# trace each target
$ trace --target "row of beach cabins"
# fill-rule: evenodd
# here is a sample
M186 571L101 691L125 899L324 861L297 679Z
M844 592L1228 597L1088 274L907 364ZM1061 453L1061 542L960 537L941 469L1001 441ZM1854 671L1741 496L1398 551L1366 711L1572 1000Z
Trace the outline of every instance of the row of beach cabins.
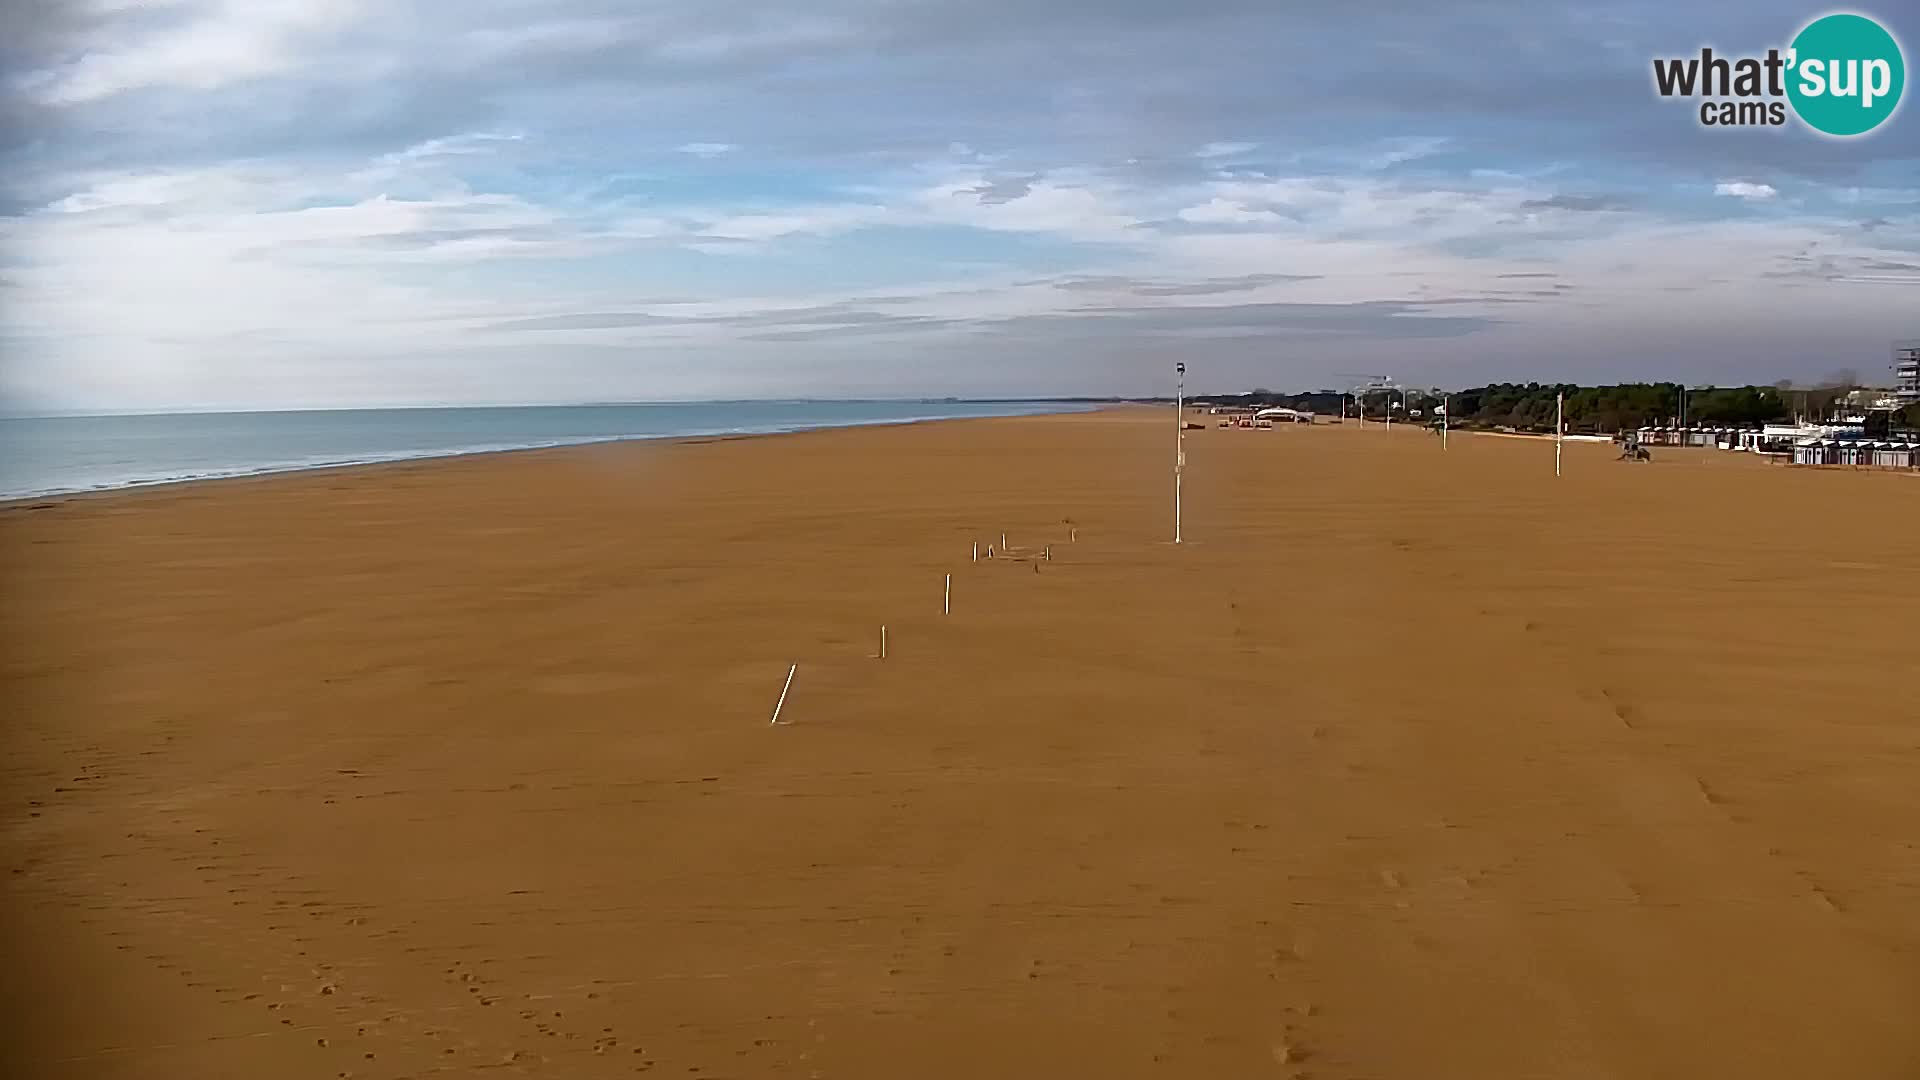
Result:
M1858 440L1810 439L1793 447L1793 462L1797 465L1866 467L1896 469L1920 469L1920 443Z
M1695 428L1643 427L1636 434L1642 446L1695 446L1761 454L1799 466L1821 466L1920 470L1920 441L1895 431L1887 438L1867 438L1863 426L1852 424L1824 425L1768 425L1760 430L1737 428Z

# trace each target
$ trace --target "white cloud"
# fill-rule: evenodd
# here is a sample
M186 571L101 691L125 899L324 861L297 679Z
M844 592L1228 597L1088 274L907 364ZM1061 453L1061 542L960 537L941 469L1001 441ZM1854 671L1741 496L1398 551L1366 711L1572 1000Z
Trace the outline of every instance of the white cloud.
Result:
M797 235L824 236L842 233L886 220L889 214L885 207L864 205L845 205L805 208L790 212L734 214L714 217L697 225L693 231L701 238L756 243ZM729 250L709 245L702 250Z
M23 359L6 378L43 398L154 406L211 401L303 404L461 397L490 362L502 365L481 398L552 398L548 357L573 356L583 396L647 396L630 367L635 349L693 349L722 369L765 344L738 315L789 311L806 333L832 332L832 319L805 320L821 303L887 300L872 312L928 319L925 325L867 317L868 341L930 340L1032 315L1096 318L1100 309L1447 300L1447 311L1481 315L1494 333L1592 339L1625 308L1680 337L1709 310L1736 322L1758 310L1846 312L1877 333L1895 288L1871 268L1919 241L1899 222L1869 234L1841 222L1773 221L1688 232L1643 208L1608 214L1529 215L1525 204L1554 192L1518 172L1413 184L1371 170L1382 160L1439 146L1397 142L1350 153L1340 174L1215 175L1189 157L1174 177L1134 168L1059 167L957 147L939 161L877 172L817 203L675 201L657 173L556 175L535 168L571 151L559 137L536 130L468 130L332 163L251 162L54 177L46 206L0 223L0 247L13 257L8 332ZM822 265L863 263L835 244L871 228L928 229L924 244L899 244L954 279L931 289L903 270L900 281L857 289L814 278ZM653 274L648 291L696 288L705 302L678 309L707 321L634 318L634 274ZM476 328L520 316L555 319L515 366L499 360L502 339ZM1006 270L1034 248L1083 272L1087 282L1069 289ZM674 277L682 267L716 265L687 252L754 256L683 287ZM1545 267L1580 285L1500 280L1500 271ZM953 228L975 230L967 261L937 258ZM1842 258L1848 277L1795 259L1814 243ZM881 366L919 388L937 386L940 370ZM695 157L740 152L729 143L686 143L677 149ZM1222 294L1204 283L1237 275L1260 281ZM1693 289L1722 278L1733 283L1702 305ZM1772 197L1770 186L1744 184L1730 198ZM1079 370L1092 388L1108 387L1096 362ZM782 355L813 347L802 336L781 343ZM1133 278L1175 287L1137 290Z
M1450 146L1454 140L1446 137L1422 136L1388 140L1381 150L1370 155L1364 161L1365 167L1374 170L1386 169L1391 166L1435 155Z
M413 145L397 153L383 157L382 161L391 163L408 162L437 157L464 156L491 152L497 143L522 141L526 136L513 132L481 132L430 139Z
M1774 199L1778 194L1777 190L1769 184L1744 181L1719 182L1714 189L1715 196L1739 198L1750 201L1764 201Z
M1276 223L1285 220L1282 216L1269 209L1252 209L1239 202L1215 196L1205 203L1184 208L1178 212L1179 219L1193 224L1212 225L1250 225Z
M1258 143L1248 142L1223 141L1207 143L1197 151L1195 156L1204 159L1210 159L1239 156L1247 153L1257 148Z
M1033 176L1014 198L984 199L981 193L994 187L990 178L976 171L963 170L944 180L903 196L902 214L923 223L965 226L999 232L1046 234L1090 242L1137 242L1145 239L1137 230L1144 220L1136 211L1138 196L1122 187L1102 180L1083 170L1061 170Z
M121 35L138 24L116 19L105 21L99 37L83 43L83 51L69 63L36 73L26 81L28 96L46 105L77 105L151 87L206 91L291 70L311 59L312 40L353 21L362 11L360 0L179 0L149 5L109 0L94 5L97 14L118 16L134 10L161 6L185 10L186 17L162 22L130 42Z

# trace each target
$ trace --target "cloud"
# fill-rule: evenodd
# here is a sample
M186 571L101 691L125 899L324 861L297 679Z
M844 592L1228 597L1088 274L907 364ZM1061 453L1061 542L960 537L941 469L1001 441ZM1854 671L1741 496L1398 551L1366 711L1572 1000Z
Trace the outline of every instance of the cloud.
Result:
M1179 282L1114 276L1068 277L1047 283L1056 289L1078 292L1099 292L1147 297L1200 296L1250 291L1269 286L1315 280L1315 275L1281 274L1267 273Z
M1910 265L1920 262L1920 129L1900 125L1842 144L1795 130L1713 132L1644 89L1647 57L1697 47L1698 19L1654 0L1592 5L1493 0L1443 10L1409 0L1283 6L1251 0L902 3L523 0L9 0L0 69L0 272L8 282L0 392L61 404L298 403L785 393L1110 390L1161 372L1168 341L1219 379L1319 382L1330 369L1379 367L1452 380L1544 375L1543 367L1727 378L1756 365L1774 376L1811 356L1884 353L1884 339L1910 333ZM1778 43L1806 14L1785 0L1761 0L1714 15L1711 33L1730 47ZM1274 64L1289 42L1347 42L1342 65ZM1312 342L1278 361L1263 335Z
M966 190L976 196L981 204L991 206L1000 205L1028 196L1032 191L1034 182L1040 179L1040 174L1035 173L1022 176L1014 176L987 181Z
M1598 195L1573 195L1559 194L1544 198L1527 200L1521 203L1521 208L1589 212L1616 211L1630 209L1631 202L1623 197Z
M596 313L583 312L579 313L522 318L490 323L477 328L489 332L513 332L623 329L682 321L667 316L638 312L618 312Z
M102 34L96 39L100 47L80 52L75 58L35 72L24 87L33 99L52 106L79 105L128 93L157 89L211 91L295 70L304 64L312 40L342 28L361 13L357 0L169 0L146 4L97 0L86 8L95 16L130 16L109 25L130 30L126 36ZM131 17L152 12L171 14L176 18L144 21Z
M1181 209L1178 214L1179 219L1191 224L1210 225L1240 225L1273 223L1285 220L1281 215L1269 209L1255 209L1236 201L1215 196L1205 203Z
M697 226L696 233L700 239L757 243L795 236L826 236L881 222L889 216L885 207L871 205L840 205L797 209L791 212L751 213L720 216Z
M400 164L441 157L458 156L487 153L494 149L495 144L517 142L525 139L523 134L508 132L487 132L483 131L430 139L410 146L394 154L384 156L379 160L384 164Z
M1383 149L1367 156L1363 163L1367 169L1380 170L1429 157L1441 152L1453 144L1454 140L1449 137L1423 136L1389 140Z

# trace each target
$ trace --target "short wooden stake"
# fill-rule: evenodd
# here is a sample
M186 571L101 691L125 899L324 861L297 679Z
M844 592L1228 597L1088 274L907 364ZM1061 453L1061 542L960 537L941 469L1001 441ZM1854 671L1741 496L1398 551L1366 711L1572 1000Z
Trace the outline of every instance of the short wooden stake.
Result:
M880 647L879 658L884 660L887 656L887 630L883 623L880 627Z
M951 574L946 574L945 579L943 605L943 614L950 614L951 580Z
M797 663L790 666L790 670L772 715L771 724L778 725L780 713L797 669Z

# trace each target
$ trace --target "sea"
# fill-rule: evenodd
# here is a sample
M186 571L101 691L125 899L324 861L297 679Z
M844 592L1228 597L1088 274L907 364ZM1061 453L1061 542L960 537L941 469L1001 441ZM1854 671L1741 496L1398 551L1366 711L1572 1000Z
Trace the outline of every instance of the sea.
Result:
M938 401L779 401L83 415L0 417L0 500L110 490L198 480L602 442L696 436L777 433L840 427L1082 411L1092 406L1058 401L984 402Z

